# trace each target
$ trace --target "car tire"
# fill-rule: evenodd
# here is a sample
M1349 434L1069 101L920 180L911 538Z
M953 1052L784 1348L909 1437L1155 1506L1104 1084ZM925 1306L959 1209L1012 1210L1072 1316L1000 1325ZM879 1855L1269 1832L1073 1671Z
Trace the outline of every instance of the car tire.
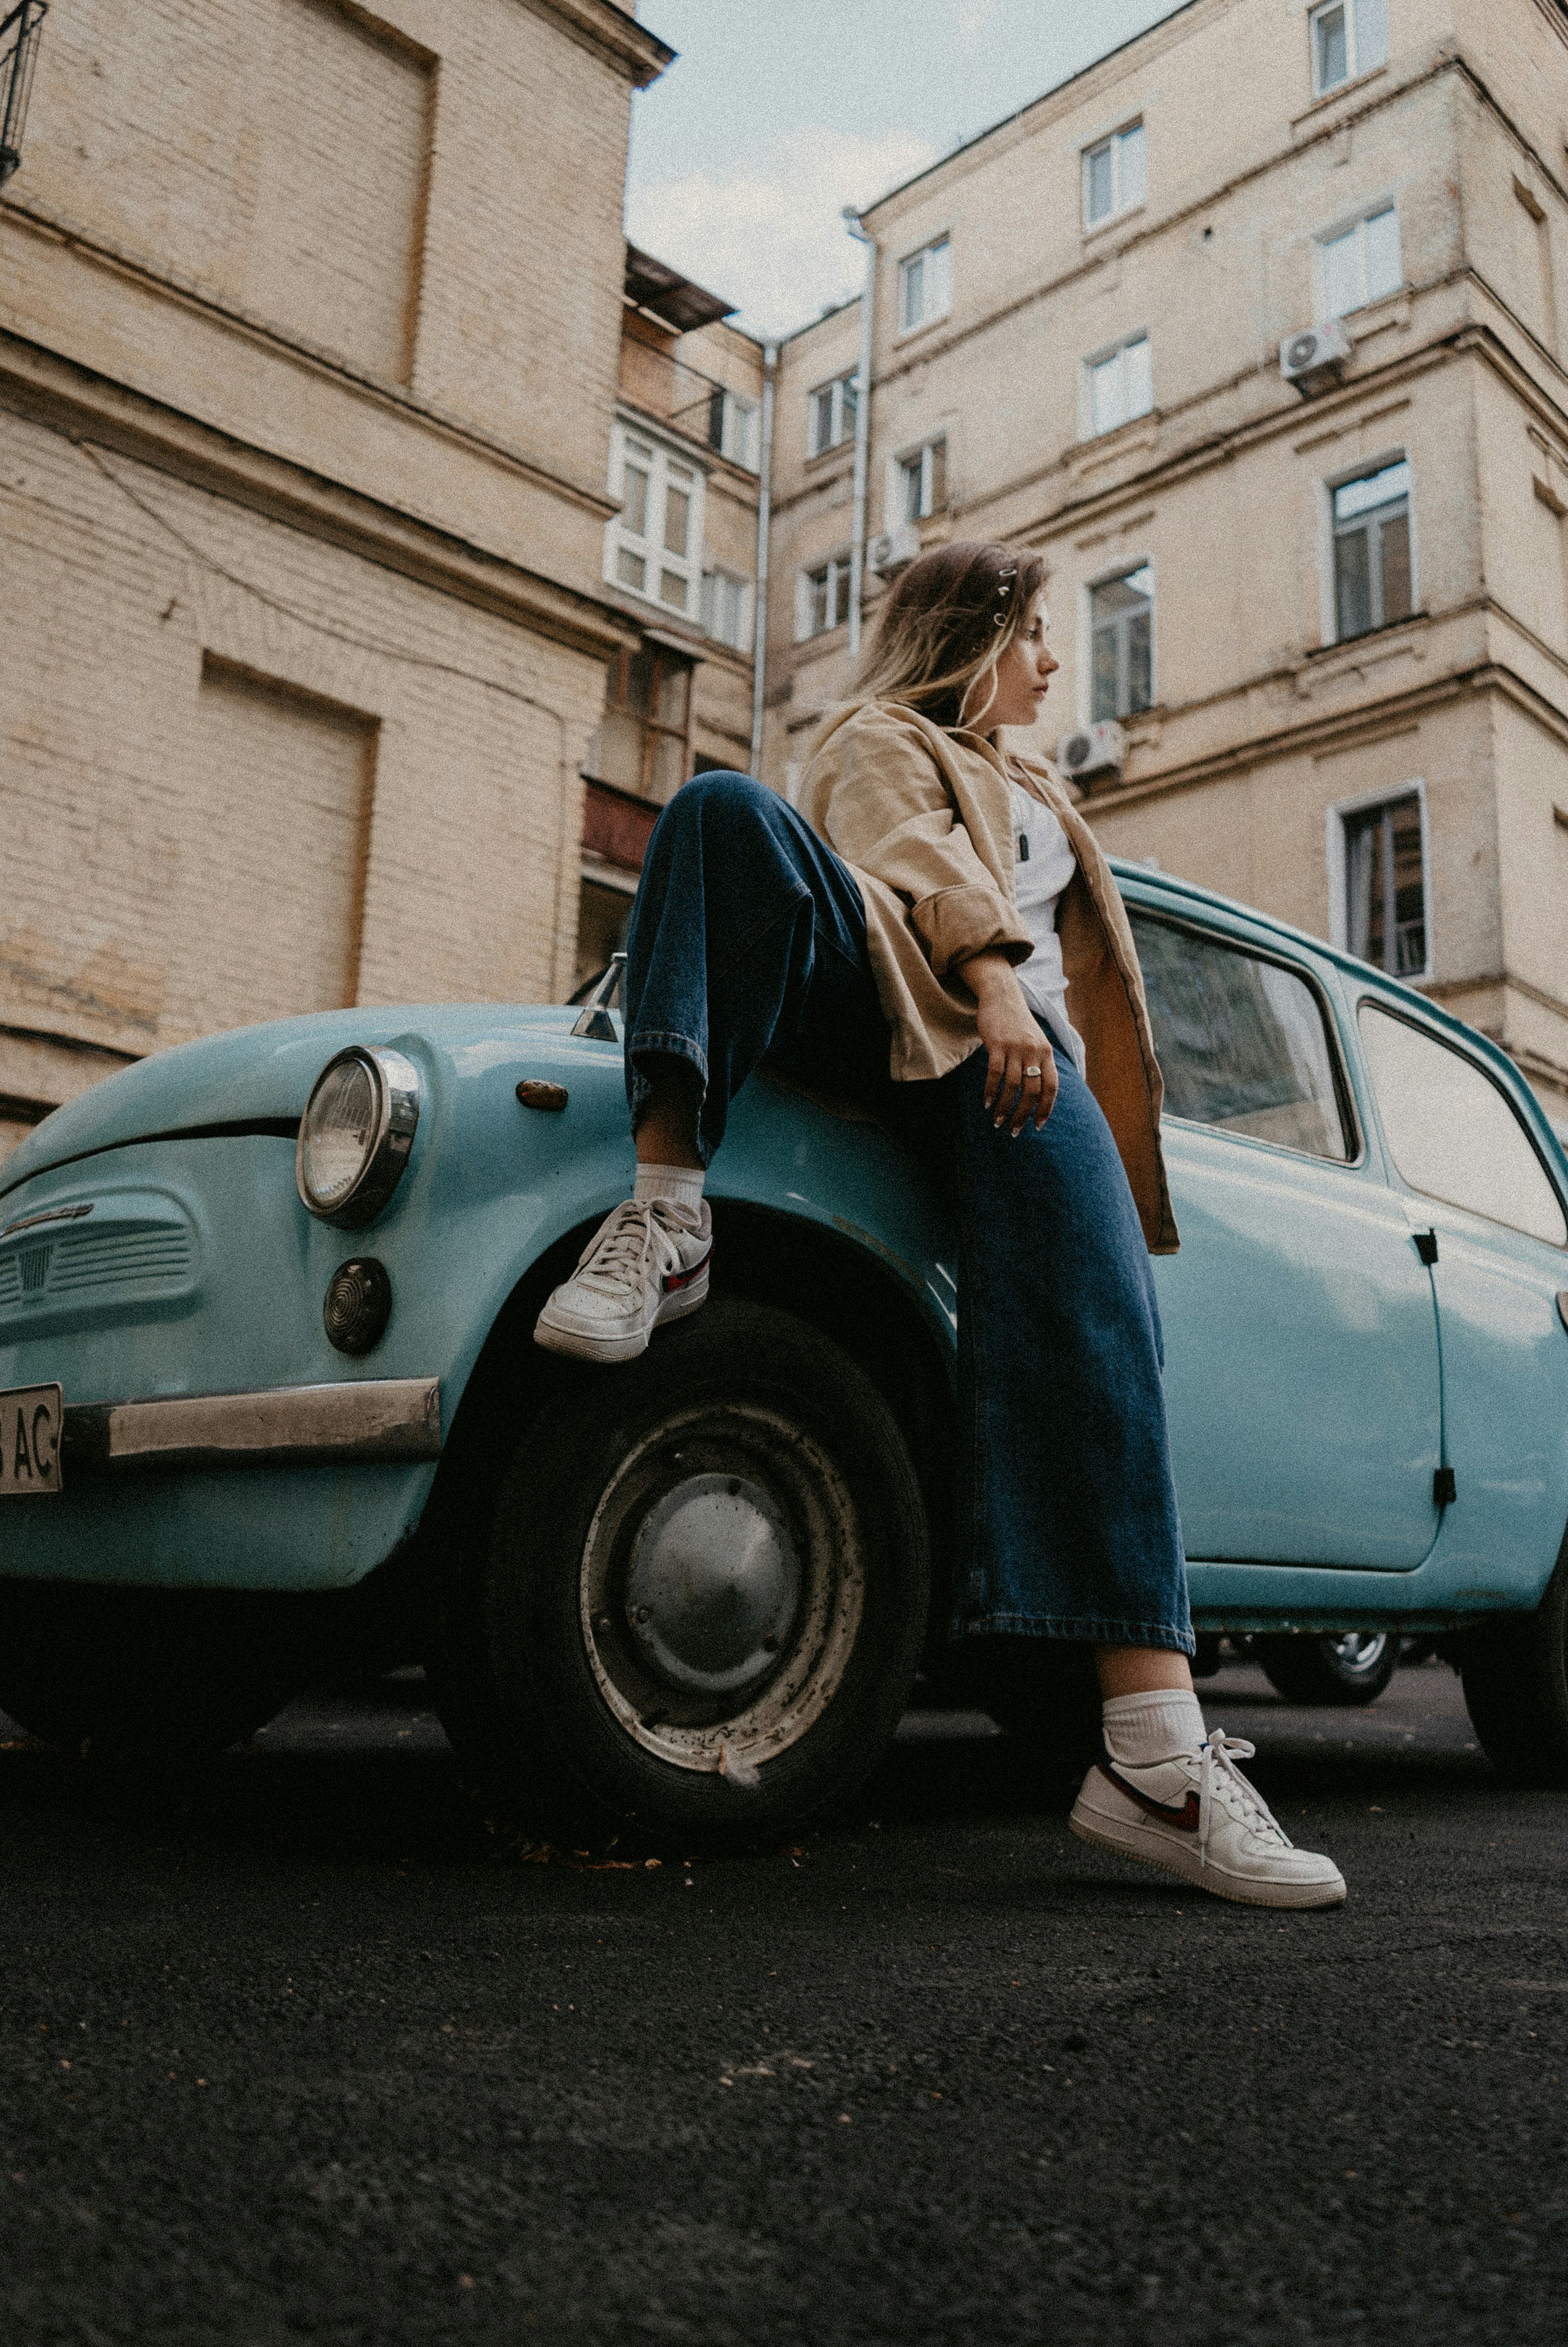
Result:
M228 1593L177 1592L0 1581L0 1709L42 1742L101 1758L157 1760L218 1752L248 1737L282 1709L293 1693L299 1673L274 1628L267 1601Z
M1512 1786L1546 1789L1568 1789L1568 1543L1567 1540L1541 1606L1532 1614L1499 1617L1453 1640L1469 1717L1488 1758Z
M709 1849L779 1834L845 1796L876 1764L906 1706L924 1638L929 1580L923 1498L901 1429L876 1386L837 1344L804 1322L772 1307L720 1296L624 1367L563 1373L553 1397L518 1440L499 1491L490 1539L445 1589L434 1677L440 1713L487 1816L507 1833L593 1846Z
M1281 1634L1255 1637L1252 1650L1273 1686L1288 1701L1306 1706L1356 1707L1370 1705L1385 1692L1399 1666L1401 1641L1396 1632L1315 1635Z

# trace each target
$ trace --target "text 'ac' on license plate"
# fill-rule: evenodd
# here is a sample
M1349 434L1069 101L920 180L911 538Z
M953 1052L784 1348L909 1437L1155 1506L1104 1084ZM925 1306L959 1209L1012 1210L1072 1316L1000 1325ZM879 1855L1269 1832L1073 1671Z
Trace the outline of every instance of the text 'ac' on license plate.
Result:
M58 1493L61 1488L60 1441L63 1414L62 1387L56 1383L0 1391L0 1496L39 1496Z

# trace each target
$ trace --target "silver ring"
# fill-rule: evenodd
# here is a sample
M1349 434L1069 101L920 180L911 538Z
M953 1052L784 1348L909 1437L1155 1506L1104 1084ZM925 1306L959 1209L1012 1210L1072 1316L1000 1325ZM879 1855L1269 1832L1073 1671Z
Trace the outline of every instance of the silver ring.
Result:
M1025 1078L1040 1078L1042 1074L1042 1070L1040 1064L1023 1067L1022 1073Z

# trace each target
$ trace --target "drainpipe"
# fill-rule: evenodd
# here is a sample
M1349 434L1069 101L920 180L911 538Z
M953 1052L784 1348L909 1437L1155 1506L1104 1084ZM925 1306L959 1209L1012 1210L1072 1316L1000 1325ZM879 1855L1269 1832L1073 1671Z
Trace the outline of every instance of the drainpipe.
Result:
M866 536L867 466L870 423L870 394L877 250L876 240L863 229L860 217L852 207L845 207L842 213L848 233L865 247L866 267L862 298L861 343L858 372L854 470L850 596L847 646L852 661L859 654Z
M771 466L778 343L771 340L764 344L760 453L760 480L755 565L753 702L749 771L760 777L764 730L771 516Z

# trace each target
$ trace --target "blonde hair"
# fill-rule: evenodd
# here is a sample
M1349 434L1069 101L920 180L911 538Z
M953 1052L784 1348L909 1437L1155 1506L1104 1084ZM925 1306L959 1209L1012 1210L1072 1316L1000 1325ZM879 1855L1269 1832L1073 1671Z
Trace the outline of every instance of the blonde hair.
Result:
M960 725L963 709L977 685L989 683L976 717L979 725L994 697L996 667L1024 627L1047 575L1043 557L993 543L958 541L929 549L903 572L882 605L877 630L856 682L866 697L903 702L948 730Z

